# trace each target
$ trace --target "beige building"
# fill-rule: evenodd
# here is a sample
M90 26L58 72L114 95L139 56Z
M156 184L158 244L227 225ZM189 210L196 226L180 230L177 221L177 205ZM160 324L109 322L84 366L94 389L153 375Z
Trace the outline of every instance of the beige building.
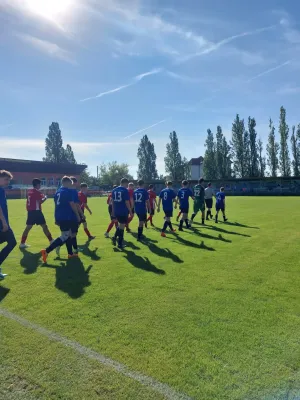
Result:
M201 177L203 177L203 162L204 160L202 156L201 156L197 158L192 158L189 163L190 165L190 179L193 180L197 180Z

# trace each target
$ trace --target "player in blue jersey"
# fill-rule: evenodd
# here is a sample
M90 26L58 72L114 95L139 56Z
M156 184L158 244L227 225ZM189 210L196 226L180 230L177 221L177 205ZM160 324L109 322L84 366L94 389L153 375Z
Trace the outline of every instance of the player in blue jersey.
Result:
M166 237L165 231L169 225L171 231L173 232L177 231L173 228L171 221L171 219L173 215L173 204L176 198L176 194L174 190L172 188L172 182L168 181L167 183L167 187L160 192L159 198L158 207L157 211L160 212L160 206L162 202L162 204L163 210L165 214L165 221L162 230L161 235L162 237ZM177 207L175 204L175 208Z
M177 198L177 204L179 201L180 209L182 216L180 222L179 231L183 231L183 224L185 221L186 225L186 228L190 228L189 221L188 222L189 204L189 198L194 198L193 193L189 187L188 189L188 181L184 180L183 182L182 180L182 188L178 191Z
M72 181L72 189L71 189L73 193L73 200L76 205L78 212L78 213L80 216L80 221L78 224L77 231L73 233L72 234L72 242L73 248L75 253L78 253L78 249L77 238L78 231L80 224L85 222L86 220L85 216L82 209L81 209L79 197L78 192L76 187L78 182L76 177L72 176L70 178Z
M126 225L128 221L128 215L133 216L128 189L127 188L129 181L125 178L121 179L120 186L112 190L112 214L117 220L119 224L117 228L114 236L112 240L115 246L118 238L118 247L121 251L125 247L123 244L124 234L124 230Z
M150 209L149 195L147 191L144 187L144 181L139 179L138 183L138 187L139 188L134 191L134 197L133 195L135 213L137 214L139 220L138 235L138 241L142 241L141 240L143 236L143 228L145 224L146 226L147 220L147 210L151 210Z
M0 170L0 244L7 243L5 247L0 251L0 280L4 279L6 275L2 273L2 265L5 260L17 244L14 234L9 224L8 211L6 196L5 192L4 187L8 186L10 181L13 177L11 173L5 170Z
M220 210L222 211L223 217L224 222L228 221L227 220L225 213L225 191L224 187L221 187L219 192L216 195L216 211L215 222L218 223L218 215Z
M50 246L45 249L41 250L41 253L44 264L47 262L47 258L50 252L66 243L68 254L68 258L78 257L78 253L73 253L73 240L72 238L78 230L78 226L81 220L77 205L74 201L74 190L72 190L72 186L73 182L70 178L66 176L62 178L62 186L57 191L54 197L55 207L55 220L56 224L60 227L61 232L61 236L54 240Z

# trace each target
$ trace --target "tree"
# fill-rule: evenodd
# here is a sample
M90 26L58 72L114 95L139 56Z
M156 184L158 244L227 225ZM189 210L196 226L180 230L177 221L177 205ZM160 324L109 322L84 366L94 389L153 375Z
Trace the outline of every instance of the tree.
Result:
M177 181L183 178L182 167L182 159L181 155L179 151L179 146L178 139L177 135L175 131L174 131L169 134L170 141L171 142L166 145L166 155L164 159L165 163L165 168L166 172L171 178L173 180Z
M220 178L229 178L232 176L231 167L231 160L230 153L231 149L225 137L226 136L223 136L222 147L223 167Z
M157 158L155 153L154 144L150 142L146 134L141 140L138 150L137 157L138 155L139 161L138 172L137 174L139 179L143 179L144 181L149 182L158 178L158 175L156 167L156 158Z
M191 177L191 168L189 162L186 158L187 157L183 157L182 162L182 179L184 179L189 180Z
M249 133L244 127L243 141L244 145L243 146L243 176L248 177L250 176L251 165L250 152L250 142Z
M233 171L235 177L245 177L245 153L244 144L245 131L244 120L240 120L239 115L237 114L232 126L232 132L231 151L233 163Z
M280 166L281 175L284 176L290 176L291 173L291 169L288 145L289 128L286 122L286 111L283 106L280 109L280 120L279 124L280 142L280 152L279 156Z
M216 171L216 149L215 151L216 146L214 140L214 136L210 129L208 129L207 132L207 138L205 142L206 151L205 152L203 166L203 171L204 175L207 180L212 180L217 178Z
M221 126L217 126L216 140L215 151L215 163L214 168L216 171L216 178L221 178L224 172L224 167L223 162L224 164L223 147L223 135Z
M86 168L80 175L80 183L85 183L89 186L93 185L92 184L92 178L88 170Z
M263 155L263 143L261 139L259 139L258 142L258 169L259 177L265 177L266 164L266 160L264 156Z
M300 148L299 144L300 128L300 123L297 128L297 132L295 135L295 130L296 130L295 126L292 127L291 144L293 160L292 162L293 170L293 175L295 176L299 176L300 174Z
M249 117L248 120L249 141L250 153L250 177L255 177L259 176L258 165L257 137L257 133L255 128L256 126L256 122L254 118Z
M64 149L63 157L63 161L67 163L76 164L77 164L71 145L67 144L66 149Z
M269 123L269 130L270 128L268 139L268 143L266 147L267 157L267 163L269 167L271 176L276 178L279 165L278 155L279 149L279 145L276 141L275 132L275 128L273 124L273 122L270 118Z
M123 164L118 164L116 160L112 162L107 164L102 164L100 167L99 176L100 184L103 185L108 185L113 186L111 185L119 184L121 179L124 178L128 178L129 180L133 180L133 178L129 173L129 168L128 164L122 163Z
M63 141L60 128L59 129L59 124L56 122L52 122L52 123L49 127L49 132L45 141L45 149L46 155L43 161L59 163L63 162L64 158L64 154Z

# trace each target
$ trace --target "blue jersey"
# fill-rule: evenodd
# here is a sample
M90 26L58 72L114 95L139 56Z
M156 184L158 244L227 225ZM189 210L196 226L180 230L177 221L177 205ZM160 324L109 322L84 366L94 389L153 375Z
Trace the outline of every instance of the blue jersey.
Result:
M5 191L3 188L0 188L0 205L5 219L7 223L7 225L9 225L8 212L6 196ZM0 220L0 231L2 231L2 223Z
M130 200L128 189L121 186L120 186L112 190L112 198L114 209L114 216L118 217L119 216L128 216L129 212L128 207L127 209L126 201Z
M77 189L68 189L72 192L73 200L71 200L75 203L79 203L78 204L80 203Z
M166 188L162 190L159 196L162 200L163 210L166 211L173 211L173 201L176 197L176 194L173 189L167 188Z
M225 204L225 193L223 192L218 192L216 195L216 207L219 208L224 208Z
M77 221L77 218L70 204L70 202L74 202L74 190L63 187L62 187L57 190L57 191L54 197L55 207L55 221L59 222L66 221Z
M147 210L146 203L148 199L149 201L149 195L145 188L139 188L138 189L134 191L134 203L135 211L139 216L139 214L142 215L147 214Z
M191 189L187 188L181 188L178 192L177 196L179 200L180 204L180 208L183 209L188 209L189 207L189 197L193 197L193 193L192 193Z

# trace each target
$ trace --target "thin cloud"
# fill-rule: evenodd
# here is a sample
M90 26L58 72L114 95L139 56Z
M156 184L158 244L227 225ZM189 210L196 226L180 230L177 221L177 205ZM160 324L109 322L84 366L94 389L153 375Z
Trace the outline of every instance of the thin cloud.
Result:
M127 136L122 139L127 139L138 134L148 130L167 121L167 119L163 119L165 120L162 120L152 125L142 129Z
M83 102L103 97L103 96L115 93L127 88L136 84L146 77L149 76L162 72L162 68L157 68L152 70L145 73L140 74L132 78L132 82L118 87L114 89L108 91L102 92L95 96L89 97L81 100L79 101Z
M268 74L281 68L291 63L291 60L289 60L285 62L267 70L253 77L246 81L247 83L252 82L252 81L257 79Z
M176 80L177 80L189 83L199 83L203 81L203 79L191 78L191 77L179 74L167 70L166 72L165 70L166 75L167 75L172 78Z
M6 124L0 125L0 130L6 129L9 128L14 125L13 123L10 123Z

